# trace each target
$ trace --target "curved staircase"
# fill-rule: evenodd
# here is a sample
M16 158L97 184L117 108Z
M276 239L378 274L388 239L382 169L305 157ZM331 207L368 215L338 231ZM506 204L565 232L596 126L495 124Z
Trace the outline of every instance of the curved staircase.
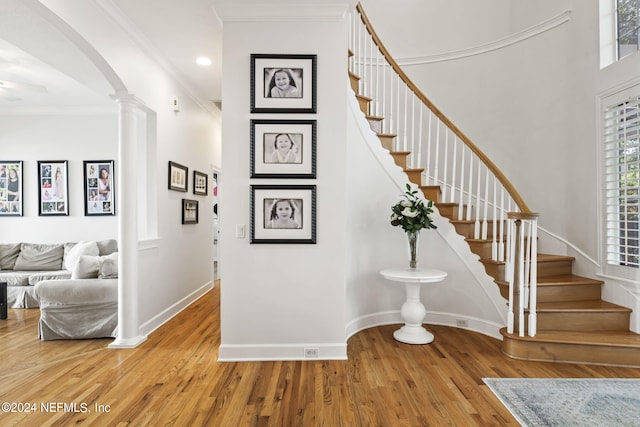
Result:
M506 327L500 330L503 337L502 351L509 357L526 360L614 365L640 367L640 335L629 331L631 309L601 300L602 281L574 275L571 268L575 258L549 254L538 254L535 260L537 276L536 336L522 336L517 333L508 333ZM458 233L463 236L469 245L470 251L478 256L488 275L493 278L502 296L509 301L509 285L506 275L506 262L492 259L496 239L504 239L503 234L493 230L500 221L485 220L487 226L482 238L478 238L477 221L461 219L458 211L468 209L462 202L445 202L441 200L442 190L441 185L423 185L423 168L410 167L408 161L412 151L394 149L396 134L383 132L383 116L371 113L372 97L361 94L361 77L350 70L348 75L360 107L371 127L396 163L406 173L408 180L420 186L426 199L432 200L442 216L448 218ZM383 55L388 54L373 31L362 9L358 6L360 17ZM518 316L514 331L518 331ZM528 322L524 316L525 328Z

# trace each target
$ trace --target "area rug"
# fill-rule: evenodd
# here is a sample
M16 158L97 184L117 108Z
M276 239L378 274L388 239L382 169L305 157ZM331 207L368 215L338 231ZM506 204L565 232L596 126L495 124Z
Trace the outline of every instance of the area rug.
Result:
M623 427L640 426L640 379L514 379L484 378L483 380L520 423L525 427L544 426L572 426Z

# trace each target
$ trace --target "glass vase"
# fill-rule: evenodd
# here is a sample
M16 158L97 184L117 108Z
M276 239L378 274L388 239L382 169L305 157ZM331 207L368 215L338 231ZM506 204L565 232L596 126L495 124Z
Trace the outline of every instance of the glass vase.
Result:
M410 268L413 269L417 268L417 255L419 235L419 231L407 231L407 235L409 244L409 255L410 259L409 264Z

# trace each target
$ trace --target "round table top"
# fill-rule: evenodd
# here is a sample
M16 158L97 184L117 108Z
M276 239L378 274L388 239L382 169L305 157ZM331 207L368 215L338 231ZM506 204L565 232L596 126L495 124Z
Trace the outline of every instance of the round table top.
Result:
M388 280L409 283L432 283L442 281L447 277L447 273L445 271L428 268L418 268L414 269L406 267L408 268L393 268L380 270L380 274Z

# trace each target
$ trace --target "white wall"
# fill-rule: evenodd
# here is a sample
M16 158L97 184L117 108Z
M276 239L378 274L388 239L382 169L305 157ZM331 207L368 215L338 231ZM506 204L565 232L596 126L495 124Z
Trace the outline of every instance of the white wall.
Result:
M222 266L221 341L220 356L221 360L242 359L303 359L305 347L319 348L320 358L346 358L345 328L345 219L347 202L345 189L346 169L346 60L347 21L334 18L318 21L305 11L286 4L282 6L283 15L300 12L295 20L262 22L260 17L226 20L224 11L219 12L224 22L223 73L223 160L224 184L221 190L221 260ZM249 179L249 134L251 118L317 119L317 180L287 180ZM249 244L249 197L251 184L311 184L317 186L317 244ZM250 57L251 53L282 54L317 54L317 114L250 114ZM237 224L245 225L247 238L236 238L234 232ZM252 13L253 9L230 6L235 16ZM276 5L270 12L279 16Z
M115 167L118 168L117 137L117 116L114 105L114 113L99 115L0 115L0 156L2 160L23 160L23 189L24 215L20 217L4 217L0 223L0 242L10 242L57 243L71 241L111 239L117 238L117 218L113 216L84 216L83 160L115 160ZM68 160L69 216L38 216L38 177L37 164L38 160ZM116 212L121 208L116 205Z

